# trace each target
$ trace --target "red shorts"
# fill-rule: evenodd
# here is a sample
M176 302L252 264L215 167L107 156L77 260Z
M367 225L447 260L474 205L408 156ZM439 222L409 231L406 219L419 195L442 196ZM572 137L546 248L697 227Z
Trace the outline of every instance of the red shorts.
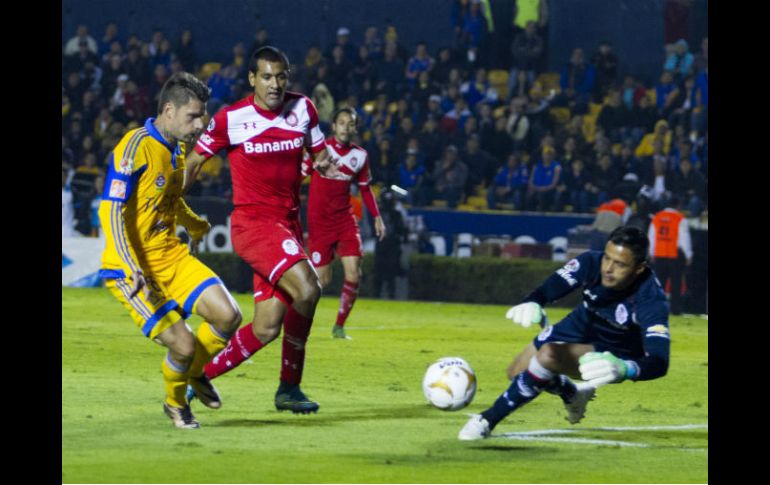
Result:
M361 257L364 255L360 233L357 225L354 221L353 224L348 224L335 228L320 227L313 225L309 225L308 241L308 248L313 266L318 267L329 265L333 260L335 251L338 257L351 256L356 256Z
M236 210L231 214L231 235L233 246L236 252L254 270L253 281L255 302L268 299L275 295L287 304L291 304L291 297L277 286L278 281L287 270L300 261L309 259L303 248L302 230L299 221L271 216L260 216Z

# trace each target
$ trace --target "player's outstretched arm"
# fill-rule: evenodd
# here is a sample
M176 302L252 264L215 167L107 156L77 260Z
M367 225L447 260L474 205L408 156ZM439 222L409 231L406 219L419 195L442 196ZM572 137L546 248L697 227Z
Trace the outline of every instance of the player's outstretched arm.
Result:
M185 162L185 175L183 187L183 192L186 192L196 180L204 163L209 159L192 150L187 156Z
M184 199L180 197L175 204L175 213L177 223L185 227L190 237L190 250L192 254L197 255L198 251L198 246L203 237L208 233L211 228L210 223L196 214L192 210L187 204Z

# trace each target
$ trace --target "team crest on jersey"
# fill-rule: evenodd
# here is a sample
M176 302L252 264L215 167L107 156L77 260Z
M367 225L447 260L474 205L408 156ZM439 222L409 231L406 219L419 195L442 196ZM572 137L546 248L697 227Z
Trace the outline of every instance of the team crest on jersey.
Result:
M155 184L158 189L161 189L166 183L166 179L164 175L163 174L159 174L155 181Z
M109 193L109 197L114 198L118 198L120 199L125 198L126 190L126 182L119 180L112 180Z
M358 161L356 157L352 157L350 160L351 167L354 169L357 168Z
M293 127L297 126L298 122L298 118L294 112L290 112L286 117L286 122L289 126Z
M297 244L293 239L287 239L282 242L282 247L285 253L292 256L298 254L299 248Z
M546 325L536 338L540 341L545 341L551 334L553 330L553 326L551 325Z
M625 324L627 322L628 318L628 312L626 308L623 304L619 304L616 309L615 314L615 318L617 322L621 324Z
M214 118L212 117L208 125L207 130L209 131L213 131L215 128L216 124Z
M321 258L321 256L319 252L316 251L312 253L311 257L314 264L318 264L320 262Z
M127 158L123 158L120 160L118 173L130 175L130 160Z
M647 328L647 336L653 336L668 337L669 331L665 325L661 324L657 324Z
M564 269L569 272L573 273L578 271L580 267L580 264L577 259L571 259L564 267Z

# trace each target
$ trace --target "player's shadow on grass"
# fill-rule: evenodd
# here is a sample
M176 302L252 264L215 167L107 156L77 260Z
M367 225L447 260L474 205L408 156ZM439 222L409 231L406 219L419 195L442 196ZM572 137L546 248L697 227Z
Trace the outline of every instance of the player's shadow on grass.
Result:
M276 419L229 419L206 425L213 427L251 427L281 425L288 425L304 427L315 427L331 425L338 422L367 421L387 419L397 419L425 417L436 410L422 404L396 407L363 409L359 411L350 411L328 412L324 414L322 410L317 414L307 416L275 413Z

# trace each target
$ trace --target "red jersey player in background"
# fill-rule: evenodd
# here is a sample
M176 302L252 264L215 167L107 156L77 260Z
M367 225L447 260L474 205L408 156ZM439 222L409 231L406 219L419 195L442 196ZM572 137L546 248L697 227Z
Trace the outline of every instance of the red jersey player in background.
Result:
M318 273L322 286L326 287L332 279L331 263L335 252L341 260L344 271L344 282L340 298L340 307L332 333L335 338L349 339L344 330L344 324L350 313L357 297L361 273L361 260L363 253L361 237L350 200L350 185L357 181L365 206L374 217L375 232L381 241L385 236L386 229L369 185L371 181L370 169L366 151L350 141L356 133L357 114L352 108L342 108L334 114L332 127L334 135L326 140L327 149L338 170L335 175L323 174L312 170L312 176L307 207L309 250L312 262Z
M319 404L307 398L300 388L305 358L305 346L321 291L319 280L304 251L299 217L299 189L302 178L303 148L312 153L314 169L332 175L338 171L329 161L315 106L305 95L287 91L290 64L285 54L271 45L255 50L250 61L248 79L255 93L223 109L214 115L205 133L201 135L187 163L189 172L185 185L191 185L205 160L223 149L227 150L231 167L234 209L231 215L231 233L234 249L253 269L255 307L253 321L237 331L228 344L205 368L206 377L212 379L234 368L277 337L284 327L279 388L274 396L277 410L290 410L295 413L317 412ZM206 406L209 397L197 395Z

